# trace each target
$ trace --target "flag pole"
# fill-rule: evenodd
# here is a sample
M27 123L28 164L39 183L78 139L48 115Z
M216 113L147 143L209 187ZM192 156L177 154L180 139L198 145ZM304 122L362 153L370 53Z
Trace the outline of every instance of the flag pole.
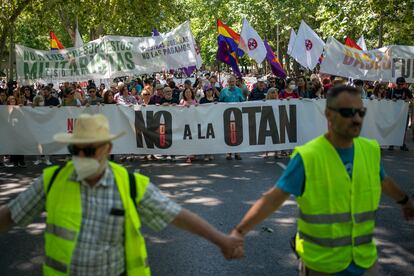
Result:
M276 51L276 56L279 57L279 41L280 43L279 38L279 23L277 23L276 36L277 43L276 48L277 46Z

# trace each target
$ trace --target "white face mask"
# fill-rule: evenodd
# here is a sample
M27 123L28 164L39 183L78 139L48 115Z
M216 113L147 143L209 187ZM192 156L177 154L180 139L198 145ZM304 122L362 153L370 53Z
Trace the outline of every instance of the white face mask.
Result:
M296 85L289 85L289 87L292 91L293 90L296 88Z
M106 163L100 164L99 161L93 158L81 157L76 156L72 156L73 165L74 165L78 180L83 180L91 176L95 175L99 173L102 171Z

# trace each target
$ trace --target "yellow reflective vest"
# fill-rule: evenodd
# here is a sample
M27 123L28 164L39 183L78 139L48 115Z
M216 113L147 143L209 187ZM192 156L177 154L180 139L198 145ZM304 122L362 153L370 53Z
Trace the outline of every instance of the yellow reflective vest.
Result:
M52 177L58 166L46 168L43 172L43 176L44 190L46 194L46 200L47 222L45 234L45 262L43 266L44 275L68 275L73 253L75 248L81 225L82 216L80 183L69 181L74 169L72 162L68 162L60 171L54 180L51 189L47 192ZM150 275L150 270L147 260L147 253L144 240L140 232L140 218L130 194L129 177L127 170L123 167L114 163L109 162L112 169L117 186L125 211L125 230L124 246L126 259L125 270L128 276L133 275ZM144 194L149 181L148 177L138 174L134 174L136 185L136 195L135 202L139 202Z
M380 150L378 142L359 137L354 139L354 155L352 180L348 174L336 150L325 136L321 136L297 148L292 156L299 153L303 161L305 173L305 188L303 193L297 200L299 207L298 232L296 236L296 250L307 267L316 271L327 273L335 273L346 269L352 261L362 268L369 268L377 261L377 252L373 237L373 233L375 225L375 214L379 204L381 192L380 169Z

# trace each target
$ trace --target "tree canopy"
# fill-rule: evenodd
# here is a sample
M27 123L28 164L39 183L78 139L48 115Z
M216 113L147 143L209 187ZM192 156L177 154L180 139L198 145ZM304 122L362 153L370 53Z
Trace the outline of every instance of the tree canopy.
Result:
M79 30L85 42L95 39L102 35L149 36L153 27L162 32L167 32L186 20L190 20L193 34L199 46L204 63L208 65L214 64L217 47L216 19L220 19L236 31L240 32L242 19L246 18L262 37L267 39L274 49L276 44L276 26L279 25L280 51L285 55L291 28L297 30L303 18L324 40L331 35L342 42L347 35L357 40L363 34L369 48L376 48L380 46L393 44L406 45L414 45L414 2L410 0L284 0L273 1L261 0L252 1L242 0L162 0L143 1L135 0L104 0L100 1L80 0L5 0L1 2L0 25L0 64L8 58L10 41L34 48L49 49L49 31L53 31L66 47L71 47L74 43L76 21L78 21ZM241 62L251 62L247 58Z

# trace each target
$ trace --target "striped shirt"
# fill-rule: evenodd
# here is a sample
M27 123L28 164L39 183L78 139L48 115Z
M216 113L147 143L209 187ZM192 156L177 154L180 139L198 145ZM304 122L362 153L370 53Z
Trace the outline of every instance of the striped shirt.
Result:
M110 214L111 209L124 209L115 181L114 174L108 165L105 174L93 188L84 181L81 182L82 219L80 231L70 266L70 275L121 275L125 270L124 231L124 216L116 216ZM166 227L176 216L181 210L180 206L162 194L160 190L150 182L145 193L137 206L141 221L155 231L159 231ZM45 209L45 193L43 183L43 176L39 176L29 188L8 204L13 221L17 224L23 226L27 225ZM78 181L75 170L69 180Z

